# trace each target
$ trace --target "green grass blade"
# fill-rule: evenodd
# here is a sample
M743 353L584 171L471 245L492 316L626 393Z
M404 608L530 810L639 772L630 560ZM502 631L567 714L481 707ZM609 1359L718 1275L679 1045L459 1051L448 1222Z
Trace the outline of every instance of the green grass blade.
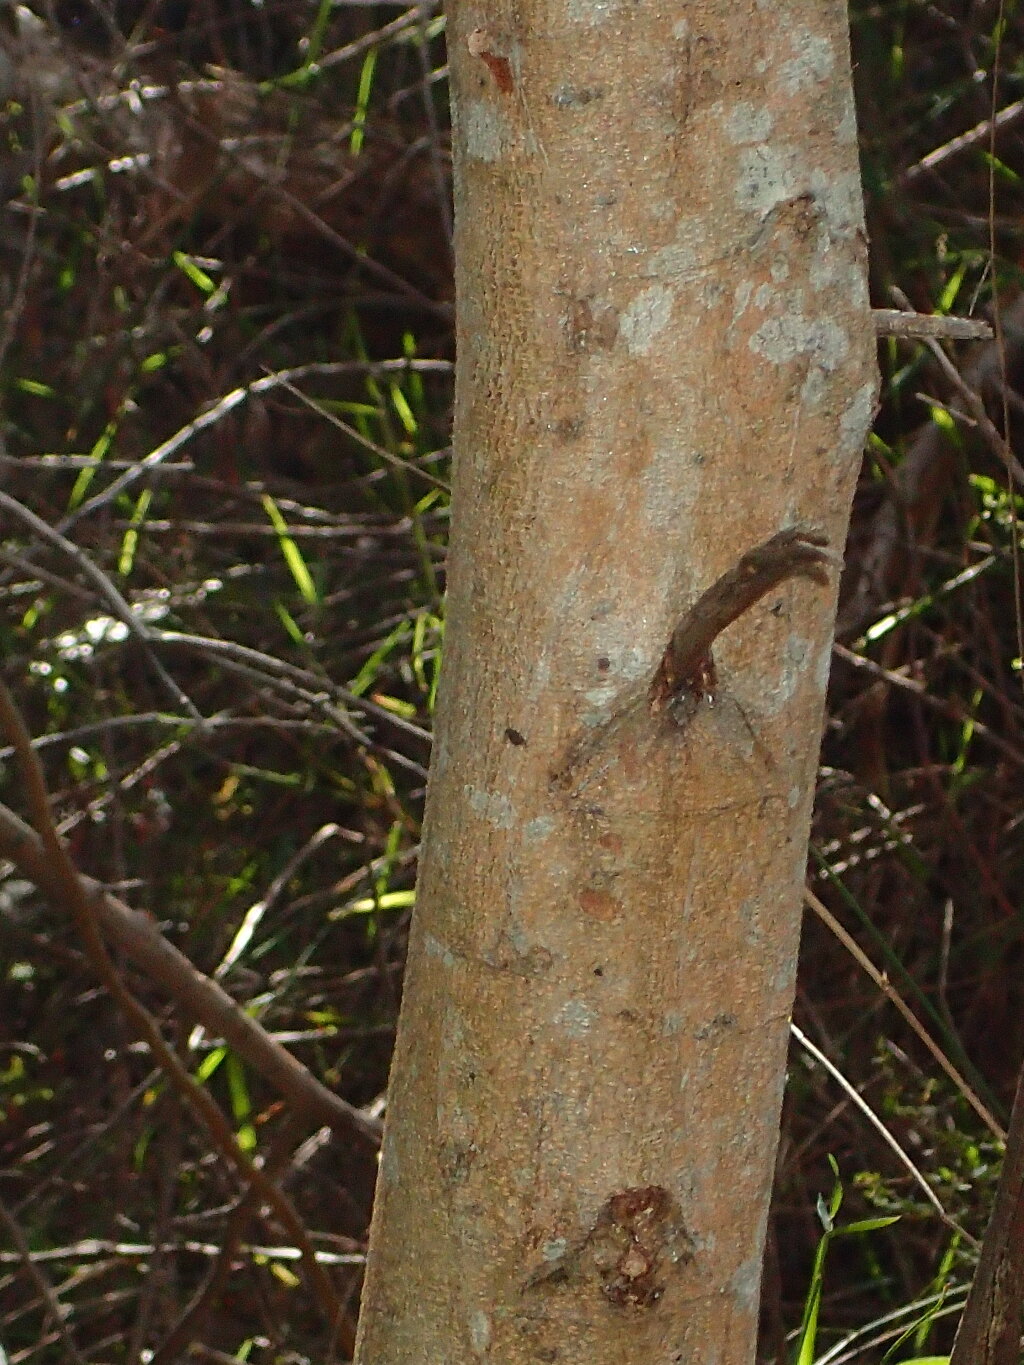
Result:
M282 554L302 599L309 605L319 605L320 598L313 578L295 541L288 532L287 524L274 499L268 494L263 494L261 500L268 517L277 534Z

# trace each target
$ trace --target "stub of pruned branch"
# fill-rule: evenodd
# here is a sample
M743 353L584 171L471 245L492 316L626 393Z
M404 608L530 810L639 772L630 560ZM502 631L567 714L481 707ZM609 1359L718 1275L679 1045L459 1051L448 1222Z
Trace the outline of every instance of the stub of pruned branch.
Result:
M993 337L993 330L990 324L982 320L920 313L894 309L872 309L872 315L876 336L912 339L985 340Z

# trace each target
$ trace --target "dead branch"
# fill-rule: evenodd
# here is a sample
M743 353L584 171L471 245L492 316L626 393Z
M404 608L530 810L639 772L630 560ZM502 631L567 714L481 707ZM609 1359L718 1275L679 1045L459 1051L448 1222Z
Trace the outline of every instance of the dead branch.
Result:
M129 907L90 877L75 871L103 934L176 1003L183 1012L228 1044L287 1099L294 1112L317 1124L328 1124L335 1131L376 1147L379 1143L380 1126L320 1083L302 1064L268 1034L257 1021L243 1011L218 983L198 970L186 955L165 939L150 916ZM41 838L13 812L0 803L0 850L58 909L66 906L66 887L56 867L49 860Z
M888 599L891 584L899 577L899 566L910 542L926 540L937 518L946 489L955 470L957 453L944 431L931 421L920 429L892 477L890 494L875 515L866 545L859 556L859 570L853 589L842 606L836 634L844 637L858 630L877 604ZM946 365L957 374L956 389L964 395L973 419L980 408L989 426L982 430L1001 460L1006 458L1006 442L988 419L980 396L1001 385L1003 364L997 339L975 348L959 372L943 352L943 371L953 380ZM1012 366L1024 350L1024 294L1002 312L1002 344L1007 369ZM1020 464L1014 457L1014 474L1020 478Z
M86 1365L85 1360L78 1348L62 1305L54 1289L42 1268L33 1257L31 1248L21 1228L1 1198L0 1200L0 1222L16 1250L17 1256L39 1293L45 1314L67 1357L75 1365Z
M13 746L27 804L37 827L41 852L50 865L56 901L69 913L79 932L91 963L101 982L147 1042L154 1057L177 1092L203 1123L216 1149L236 1171L247 1188L253 1189L279 1218L300 1251L313 1294L328 1325L339 1328L345 1320L345 1306L338 1297L330 1277L317 1260L307 1229L289 1197L239 1146L224 1115L208 1091L194 1080L171 1048L167 1044L154 1017L130 991L108 951L100 927L97 888L88 886L69 858L51 816L49 795L40 763L20 711L6 685L0 681L0 726Z
M990 324L982 320L887 309L872 309L872 315L876 336L912 339L942 338L952 340L985 340L993 337L993 330Z

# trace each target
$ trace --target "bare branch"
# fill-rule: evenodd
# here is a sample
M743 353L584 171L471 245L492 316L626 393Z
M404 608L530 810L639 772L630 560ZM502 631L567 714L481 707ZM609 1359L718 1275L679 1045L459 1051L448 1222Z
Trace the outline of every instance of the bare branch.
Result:
M86 1365L69 1326L65 1319L65 1312L51 1284L34 1257L30 1246L21 1228L0 1197L0 1221L16 1250L17 1257L39 1293L47 1316L68 1358L76 1365Z
M335 1130L376 1146L381 1127L317 1081L300 1062L270 1036L255 1019L245 1013L217 982L200 972L183 953L163 937L151 916L129 907L94 880L76 871L76 875L91 905L103 934L193 1019L201 1023L213 1036L220 1037L288 1100L294 1111L317 1123L327 1123ZM48 857L41 838L6 806L0 804L0 851L56 906L66 908L66 885Z
M994 335L990 324L982 320L886 309L872 309L872 315L876 336L918 339L937 338L953 340L988 340Z
M44 776L21 713L6 685L0 681L0 724L13 746L28 806L37 828L42 854L51 865L50 881L57 893L53 898L68 910L81 936L89 959L103 984L141 1034L172 1085L202 1121L218 1151L237 1172L247 1187L254 1189L280 1219L302 1254L308 1278L319 1308L328 1323L341 1325L346 1312L326 1271L317 1260L306 1228L288 1195L241 1150L224 1115L206 1088L199 1086L164 1039L156 1020L127 987L108 950L101 932L97 905L104 893L94 884L90 887L69 859L52 819Z
M974 147L988 143L994 132L1010 126L1024 115L1024 100L1018 100L1000 110L994 118L981 121L968 131L946 142L906 169L898 176L897 183L901 188L909 186L929 173L936 173L953 157Z
M106 574L79 548L16 499L0 490L0 507L15 516L41 539L60 549L94 585L113 613L142 645L153 668L176 704L186 710L194 721L202 723L202 716L194 704L173 679L156 656L147 628Z

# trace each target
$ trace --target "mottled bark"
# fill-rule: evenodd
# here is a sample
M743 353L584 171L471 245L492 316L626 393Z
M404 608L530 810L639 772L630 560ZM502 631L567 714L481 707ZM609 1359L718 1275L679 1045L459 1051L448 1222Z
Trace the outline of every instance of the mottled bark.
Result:
M623 0L459 0L448 8L455 128L459 336L454 517L446 654L420 880L357 1356L362 1365L740 1362L752 1360L764 1224L772 1174L798 938L800 894L835 604L836 570L826 552L745 600L735 587L706 631L689 614L709 587L788 527L807 545L839 555L876 387L844 5L833 0L712 0L656 5Z

